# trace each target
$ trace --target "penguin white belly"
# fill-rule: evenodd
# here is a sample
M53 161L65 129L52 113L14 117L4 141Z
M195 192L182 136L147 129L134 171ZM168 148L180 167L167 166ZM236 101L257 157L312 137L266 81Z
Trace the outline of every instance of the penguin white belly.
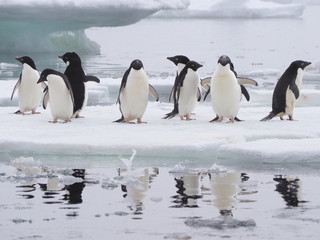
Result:
M38 81L40 76L39 73L28 65L25 64L24 68L23 68L21 76L22 76L20 85L18 89L19 103L19 107L21 112L25 112L35 110L40 105L41 101L42 91L41 84L37 84L37 80Z
M50 75L46 78L48 79L49 97L50 108L52 115L55 120L60 119L65 121L70 119L73 113L73 103L71 98L70 93L65 84L62 78L59 77L54 75Z
M296 104L297 98L296 100L295 96L292 91L288 88L286 92L286 103L285 114L291 116L293 115L293 112ZM300 92L301 87L302 85L303 71L302 69L298 69L297 77L295 82Z
M199 77L197 73L192 70L188 70L188 72L185 79L184 78L183 86L180 90L179 100L178 102L179 114L180 116L184 116L191 113L194 110L198 103L197 98L198 89L199 85Z
M132 69L128 77L125 88L122 91L120 95L121 111L125 119L130 121L136 119L141 119L146 109L148 102L149 87L148 80L147 76L144 71L137 71Z
M240 85L237 82L237 80L231 71L230 73L222 75L213 75L211 81L211 99L212 107L215 113L220 117L232 118L236 117L240 107L241 91Z

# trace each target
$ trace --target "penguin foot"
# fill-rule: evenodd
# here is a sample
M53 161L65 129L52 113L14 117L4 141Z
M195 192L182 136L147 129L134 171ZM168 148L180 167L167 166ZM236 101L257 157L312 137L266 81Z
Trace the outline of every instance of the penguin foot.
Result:
M141 120L142 119L137 119L137 124L146 124L148 123Z
M57 123L57 120L56 119L52 121L49 121L49 123Z
M234 118L230 118L229 120L230 121L226 123L235 123L235 119Z
M127 124L135 124L135 123L128 120L129 119L124 119L124 121L123 122Z
M219 123L223 121L223 117L219 117L218 119L213 121L215 123Z
M80 116L78 113L75 117L76 118L86 118L84 116Z
M72 121L69 119L65 120L64 123L67 123Z
M39 112L37 112L34 110L33 109L31 113L34 114L42 114Z
M191 113L184 116L187 118L185 120L189 121L192 120L197 120L194 118L190 118ZM193 115L194 115L194 114L193 113Z

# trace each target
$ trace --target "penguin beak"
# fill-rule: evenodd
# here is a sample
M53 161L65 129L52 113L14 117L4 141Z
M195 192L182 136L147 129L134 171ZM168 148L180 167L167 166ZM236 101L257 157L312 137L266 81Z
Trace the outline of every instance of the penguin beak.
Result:
M19 57L14 58L21 63L22 63L22 59L23 58Z
M44 76L40 76L39 81L38 79L37 84L41 83L42 82L46 81L45 77Z
M172 57L167 57L167 59L173 62L174 62L174 58Z

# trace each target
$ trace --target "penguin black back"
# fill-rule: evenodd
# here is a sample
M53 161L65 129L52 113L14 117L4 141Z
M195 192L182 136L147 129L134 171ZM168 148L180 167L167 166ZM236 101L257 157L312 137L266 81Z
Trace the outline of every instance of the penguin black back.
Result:
M74 96L74 113L75 113L80 110L83 106L84 101L85 97L85 87L84 82L86 77L83 69L81 64L81 60L79 56L74 52L68 52L58 58L61 58L65 63L69 63L64 73L67 77L72 87L73 92Z
M287 92L288 88L291 90L294 95L295 99L298 99L300 92L299 88L296 83L297 78L299 73L298 71L299 69L303 70L312 63L300 60L297 60L292 62L279 79L275 87L272 98L272 110L269 115L259 121L266 121L270 120L274 117L280 113L285 113L287 104L286 102L287 100ZM292 115L288 117L291 121Z
M309 62L301 61L302 60L298 60L293 62L292 62L288 68L287 68L278 81L276 85L273 93L272 102L272 113L277 114L285 111L286 103L286 92L289 86L291 92L292 90L296 98L296 100L299 96L299 90L295 82L297 77L299 67L300 68L304 71L304 68L310 64Z

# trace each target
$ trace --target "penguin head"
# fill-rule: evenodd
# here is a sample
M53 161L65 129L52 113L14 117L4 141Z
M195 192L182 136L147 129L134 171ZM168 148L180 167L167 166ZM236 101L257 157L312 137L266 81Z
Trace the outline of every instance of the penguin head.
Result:
M305 68L306 67L312 63L310 62L299 60L297 60L293 62L292 61L291 66L297 69L301 69L304 70Z
M47 81L47 77L52 71L50 69L46 69L41 72L39 80L37 82L38 84L42 82Z
M130 66L130 68L132 68L136 70L139 70L144 67L143 66L142 62L138 59L134 60L133 60Z
M178 55L171 57L167 57L167 59L171 61L176 65L180 64L179 63L183 64L187 64L190 61L189 58L183 55Z
M20 63L29 65L31 67L35 70L36 70L36 67L34 61L28 56L25 56L21 57L16 57L15 59L20 62Z
M47 76L51 74L57 75L61 75L59 76L63 75L63 74L55 70L51 69L46 69L41 72L39 80L38 79L37 83L41 83L42 82L47 81Z
M202 65L194 61L189 61L186 65L185 67L188 68L192 69L194 71L198 71L196 70L203 66L204 65Z
M219 58L218 63L219 64L223 65L221 66L227 66L225 65L229 64L231 69L231 65L232 67L233 65L230 58L228 56L224 55L223 55Z
M72 64L81 64L81 60L78 54L74 52L68 52L63 55L58 57L61 58L67 65L67 63Z

